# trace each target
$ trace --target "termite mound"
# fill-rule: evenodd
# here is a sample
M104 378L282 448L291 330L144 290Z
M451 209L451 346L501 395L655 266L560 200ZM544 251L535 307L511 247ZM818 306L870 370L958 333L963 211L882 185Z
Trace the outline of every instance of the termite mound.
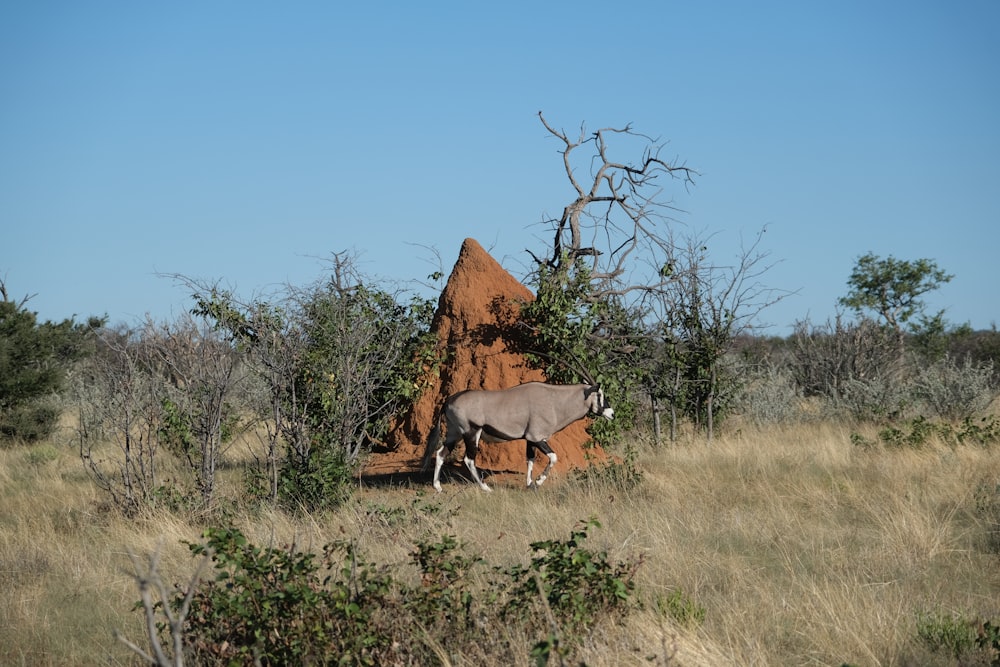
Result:
M534 299L534 295L508 272L474 239L468 238L463 243L456 263L440 296L431 328L436 337L436 364L428 364L420 381L423 391L412 407L397 419L385 443L367 461L364 474L381 476L419 471L429 435L443 403L448 396L466 389L501 389L531 381L546 381L544 372L531 368L522 352L523 330L516 325L520 304ZM553 436L548 443L558 455L556 474L606 461L608 457L599 446L592 444L586 429L590 419L583 419L572 424ZM496 473L524 473L526 469L524 440L501 443L481 443L477 463L478 468ZM462 444L455 449L460 462Z

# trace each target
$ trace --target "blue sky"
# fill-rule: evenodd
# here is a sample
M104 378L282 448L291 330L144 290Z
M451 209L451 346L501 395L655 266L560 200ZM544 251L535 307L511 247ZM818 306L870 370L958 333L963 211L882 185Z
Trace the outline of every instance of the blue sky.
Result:
M763 313L772 334L787 335L794 320L830 318L857 257L869 251L899 259L931 258L956 278L926 299L931 310L945 308L948 321L986 328L1000 320L1000 2L988 0L895 3L839 2L462 2L206 2L0 2L0 274L13 298L34 294L29 304L44 320L107 314L113 323L173 317L190 307L187 291L162 273L223 282L245 296L320 279L333 252L357 252L365 274L392 280L422 279L435 269L435 248L449 271L464 237L474 237L520 279L529 249L542 250L549 235L538 223L572 200L555 142L538 122L537 111L567 132L626 124L670 143L664 152L702 173L689 193L669 182L664 195L682 208L678 231L712 235L710 254L720 265L735 257L740 242L768 226L761 247L776 264L763 278L771 288L797 292Z

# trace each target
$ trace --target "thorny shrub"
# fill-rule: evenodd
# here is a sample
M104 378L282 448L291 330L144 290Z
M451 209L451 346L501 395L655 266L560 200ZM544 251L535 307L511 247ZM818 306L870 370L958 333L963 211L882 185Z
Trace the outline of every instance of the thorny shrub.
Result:
M757 365L743 364L736 373L744 380L739 383L734 400L734 412L738 413L756 424L774 424L792 421L801 414L802 391L797 386L791 371L772 364Z
M918 398L932 411L942 419L957 421L970 418L985 411L997 395L992 385L993 369L992 361L975 363L967 356L961 364L949 356L935 363L921 368L916 375L914 391Z
M879 422L898 419L905 416L912 403L911 393L906 386L891 375L877 375L868 379L851 378L844 381L838 394L827 403L827 408L834 416L845 414L858 421Z

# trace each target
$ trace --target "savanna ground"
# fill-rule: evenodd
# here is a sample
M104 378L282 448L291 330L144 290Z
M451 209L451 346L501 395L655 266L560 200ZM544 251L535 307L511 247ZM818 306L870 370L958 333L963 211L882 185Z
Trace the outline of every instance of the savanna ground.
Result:
M335 513L301 518L274 511L231 510L227 520L258 544L316 549L336 539L351 538L370 562L409 564L415 541L452 534L471 552L496 563L526 563L534 540L564 539L581 520L598 519L587 541L616 559L638 558L636 606L619 623L596 626L578 657L589 665L975 665L927 648L918 635L918 620L934 613L972 619L1000 617L1000 462L996 450L931 443L920 448L860 447L852 439L854 427L812 424L782 427L731 429L710 444L695 438L657 448L638 442L635 463L643 477L632 489L601 477L582 479L562 469L537 494L523 489L520 480L494 480L494 492L487 495L457 476L446 481L444 494L433 494L425 478L390 486L361 486L353 499ZM184 543L197 541L204 526L198 519L164 510L130 521L114 514L86 474L73 447L56 440L35 446L0 450L0 665L132 665L140 661L113 637L116 629L142 645L145 639L129 551L142 555L161 549L161 573L168 583L185 583L197 564ZM510 656L510 664L527 665L534 636L525 635L523 654ZM441 655L441 664L478 665L469 654ZM664 611L671 596L684 600L686 613ZM229 487L238 492L239 463L231 465ZM496 633L528 632L499 626ZM229 458L239 461L238 446Z

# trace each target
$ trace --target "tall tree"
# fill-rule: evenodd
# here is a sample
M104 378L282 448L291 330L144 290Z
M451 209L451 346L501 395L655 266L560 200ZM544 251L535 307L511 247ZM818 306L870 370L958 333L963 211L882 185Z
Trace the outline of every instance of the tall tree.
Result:
M923 258L912 261L898 260L891 256L884 259L869 252L859 258L848 280L850 292L840 299L839 303L854 310L861 317L868 311L872 311L886 323L896 334L897 351L902 352L904 340L904 326L911 322L916 316L924 314L925 304L919 297L950 281L954 276L946 273L932 260Z
M550 124L539 111L539 119L549 134L557 140L572 198L559 216L542 222L552 230L552 240L541 254L531 253L536 267L530 280L536 284L537 299L521 311L536 340L532 343L546 356L546 374L558 381L581 381L580 375L568 367L582 365L616 397L616 421L598 426L614 432L628 425L634 406L626 399L639 378L636 357L641 330L643 299L671 282L670 272L660 269L669 265L675 250L668 225L675 208L663 192L663 180L676 179L689 186L697 173L681 163L663 158L664 145L627 125L587 131L583 126L576 137ZM638 161L628 161L615 156L639 153Z
M704 240L694 237L677 241L671 228L677 208L664 193L666 180L675 180L687 188L698 173L678 161L663 158L664 144L625 125L571 135L554 127L539 113L541 124L558 140L565 174L572 189L572 199L559 217L544 221L554 233L543 257L533 253L538 298L521 311L540 348L552 358L569 356L581 361L616 397L616 428L625 423L634 405L630 389L645 384L651 398L669 400L672 409L698 392L697 406L683 408L710 432L720 388L719 364L732 342L763 308L782 298L758 280L768 266L763 263L768 254L757 249L761 236L737 258L736 265L716 266L707 259ZM552 373L556 364L548 364L547 374L565 382L580 379ZM623 151L639 155L636 161L615 157ZM683 368L690 386L681 392L681 372Z
M58 407L45 400L61 391L71 363L85 355L91 330L103 326L104 320L92 317L82 324L69 319L56 323L49 321L39 322L36 313L26 309L30 296L17 301L9 298L6 286L0 279L0 437L36 440L48 436L56 425L59 415Z

